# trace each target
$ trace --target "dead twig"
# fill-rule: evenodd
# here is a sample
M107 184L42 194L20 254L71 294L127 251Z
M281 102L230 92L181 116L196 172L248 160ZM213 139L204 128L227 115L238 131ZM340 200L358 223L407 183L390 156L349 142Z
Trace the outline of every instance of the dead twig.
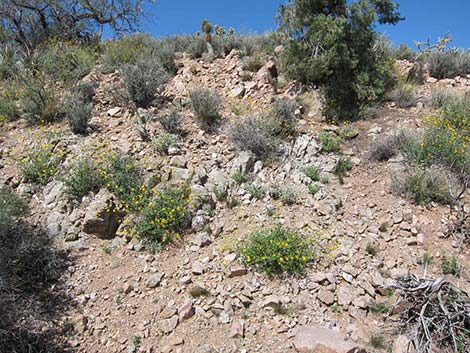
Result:
M400 314L408 329L412 327L411 335L417 353L429 353L449 351L458 352L465 352L470 346L470 297L466 292L458 288L444 278L431 279L421 278L411 275L399 280L393 287L406 303L405 308Z

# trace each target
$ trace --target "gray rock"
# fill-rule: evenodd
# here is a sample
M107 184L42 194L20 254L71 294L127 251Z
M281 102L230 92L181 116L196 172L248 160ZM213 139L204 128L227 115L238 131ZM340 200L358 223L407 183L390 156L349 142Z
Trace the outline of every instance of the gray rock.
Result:
M161 275L157 274L153 274L148 278L147 285L148 288L155 288L160 285L162 277Z
M233 162L232 167L232 173L239 172L245 173L249 173L252 169L254 165L255 161L255 157L253 153L246 151L242 151L238 156Z
M210 245L212 242L212 240L210 236L207 232L202 232L204 233L197 234L194 240L193 239L193 244L194 244L200 247L204 247Z
M191 222L191 226L194 231L200 231L204 230L205 226L210 222L210 217L206 215L201 214L193 217Z
M240 87L236 87L230 92L230 96L234 98L242 98L245 94L245 87L243 86L238 86Z

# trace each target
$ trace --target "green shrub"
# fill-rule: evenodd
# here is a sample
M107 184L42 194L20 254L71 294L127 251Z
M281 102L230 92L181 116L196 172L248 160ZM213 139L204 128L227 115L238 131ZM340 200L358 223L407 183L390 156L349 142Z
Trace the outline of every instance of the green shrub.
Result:
M452 92L447 89L438 89L431 90L431 95L430 104L433 108L438 109L444 109L449 108L455 106L463 107L470 106L470 97L468 93L462 94Z
M153 142L154 147L159 153L163 155L167 155L169 150L170 146L174 145L179 142L179 136L171 133L164 132L159 135Z
M264 63L262 58L260 54L256 54L245 58L242 67L243 70L251 72L256 72L262 67Z
M91 102L86 102L82 96L75 94L69 94L67 98L65 99L63 108L68 122L69 127L73 133L78 134L85 134L87 130L88 124L92 114L93 106Z
M148 35L139 33L129 36L125 36L118 40L109 41L105 45L103 56L102 56L104 68L107 72L118 70L125 64L135 65L140 61L151 57L152 41Z
M103 178L105 186L120 200L122 204L121 207L128 211L138 210L144 201L142 186L142 176L140 171L135 162L131 157L123 155L111 155L107 164L102 166L98 171L99 175Z
M308 237L302 235L291 229L278 225L272 228L261 230L250 235L240 248L239 253L245 266L253 267L269 275L296 274L303 272L307 264L314 260L314 252Z
M396 132L391 135L384 138L376 141L372 146L370 152L370 159L379 162L386 161L395 156L401 151L406 150L410 146L414 144L416 138L411 135L403 130L398 131L400 132Z
M239 185L244 183L248 181L249 180L248 175L247 173L240 171L236 171L236 172L232 174L232 179Z
M443 258L442 265L441 267L444 274L451 274L455 276L459 275L461 270L456 257L454 254L450 259L448 257L444 256Z
M169 80L169 76L159 62L159 61L153 58L148 58L137 61L134 65L128 64L123 66L121 72L125 89L130 101L139 107L148 105L154 96L162 87Z
M443 204L452 204L454 200L452 193L452 187L446 175L438 170L424 169L418 169L407 172L405 176L401 178L396 177L393 184L393 188L397 193L407 195L418 205L424 205L434 201Z
M5 186L0 188L0 238L17 227L18 223L29 214L29 210L28 206L25 201L21 199L18 195Z
M190 58L195 59L202 58L203 54L207 52L207 44L205 40L201 37L198 37L194 36L191 41L191 43L187 49L188 55L189 53Z
M272 107L272 111L277 127L277 133L280 135L285 137L294 135L296 130L297 117L295 115L295 110L297 109L297 105L295 102L277 98L274 101Z
M216 93L204 88L198 88L190 91L190 102L192 109L196 116L199 121L201 127L206 130L212 130L219 124L220 116L221 102L220 98Z
M157 116L157 120L166 132L171 134L180 135L182 134L182 127L181 129L182 120L181 116L176 108L172 108L167 114L161 114Z
M172 42L169 40L162 39L156 43L156 47L152 55L155 56L161 65L168 74L172 76L177 73L177 67L175 61L175 48Z
M320 179L320 168L316 166L310 165L312 166L307 166L303 171L305 175L313 181L319 181Z
M340 157L336 164L333 172L338 178L340 184L344 184L344 178L347 174L353 167L353 164L349 158L345 157Z
M393 50L393 57L399 60L406 60L412 62L416 61L417 53L408 46L405 44L400 44L398 47Z
M251 198L256 199L260 199L264 196L265 192L265 189L261 186L255 184L251 184L246 187L246 191L250 194Z
M386 344L386 338L382 335L378 334L374 334L371 338L371 346L377 349L384 348L386 347L385 342Z
M390 93L390 97L400 108L406 108L415 106L417 102L416 89L414 85L406 83L401 83Z
M276 135L276 122L270 118L262 116L248 116L248 117L234 121L228 128L227 134L232 143L241 150L250 151L255 154L258 158L265 159L271 156L277 150L278 142Z
M98 173L96 168L91 160L87 158L83 158L72 166L64 179L65 191L73 198L79 200L90 192L98 191L104 182L102 178Z
M470 177L470 100L466 99L452 101L429 117L425 118L425 129L419 140L414 146L410 146L405 152L413 160L425 165L429 165L435 163L446 166L456 173L460 177L464 179Z
M145 205L140 215L138 215L132 225L134 234L152 243L162 245L166 244L172 240L180 237L179 231L181 231L185 223L188 210L189 195L190 191L187 187L180 188L170 187L165 187L154 193L154 194Z
M17 104L15 99L13 99L3 92L0 96L0 122L5 121L11 121L15 120L19 113L18 111Z
M456 49L452 49L448 51L434 51L428 54L426 58L430 75L435 78L440 79L449 78L453 78L460 75L463 76L470 73L470 52Z
M378 252L378 248L372 244L370 243L368 243L366 247L366 252L370 255L375 256Z
M292 205L296 203L297 199L297 191L294 189L290 187L282 187L280 191L280 195L279 197L281 201L284 205Z
M4 81L11 78L16 74L15 57L17 55L17 51L13 45L3 44L0 48L0 81Z
M73 84L88 74L95 64L95 56L91 49L85 47L58 42L51 44L45 44L39 47L35 52L37 69L49 76L55 81L59 81L69 85Z
M314 184L308 184L307 187L310 194L315 195L320 189L320 187L318 185Z
M51 89L46 87L39 82L32 82L29 89L26 89L22 95L21 104L25 119L29 124L33 124L51 122L57 119L60 114L59 102L55 92Z
M56 155L54 152L54 146L48 142L47 142L33 146L27 156L21 160L20 165L21 174L25 182L43 185L47 184L50 180L57 172L59 168L61 160L61 156Z
M323 111L328 120L351 120L363 116L369 106L384 99L392 81L394 61L391 56L389 43L379 36L375 30L375 22L395 24L401 19L397 10L398 5L391 0L341 1L326 4L320 1L293 0L282 6L280 14L282 31L290 39L282 55L282 65L287 76L304 83L319 85L324 100Z
M323 132L319 134L319 139L322 144L322 151L327 152L325 153L335 152L339 151L341 148L341 139L335 134L331 132Z

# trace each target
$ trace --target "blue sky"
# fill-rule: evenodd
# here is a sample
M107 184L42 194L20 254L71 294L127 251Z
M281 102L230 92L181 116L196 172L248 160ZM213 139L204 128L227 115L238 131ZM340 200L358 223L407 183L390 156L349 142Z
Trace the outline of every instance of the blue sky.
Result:
M237 32L248 33L259 33L276 28L275 17L278 7L286 1L280 0L158 0L157 5L145 9L147 19L143 21L142 30L158 37L169 35L187 33L193 33L199 30L201 20L206 17L214 24L218 24L227 27L233 26ZM400 12L407 19L396 26L380 26L379 30L386 34L395 44L406 43L414 48L413 40L425 40L430 36L431 42L435 42L437 38L449 32L455 40L450 45L470 48L470 28L468 24L470 11L470 0L400 0Z

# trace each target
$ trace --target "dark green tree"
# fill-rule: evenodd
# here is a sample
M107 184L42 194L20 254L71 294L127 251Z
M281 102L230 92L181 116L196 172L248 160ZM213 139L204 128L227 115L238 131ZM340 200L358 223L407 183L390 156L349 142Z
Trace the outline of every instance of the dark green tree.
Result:
M393 64L389 51L389 46L382 40L375 30L375 23L395 24L402 20L398 12L398 5L391 0L362 0L351 2L344 0L292 0L281 7L279 14L280 30L289 37L289 41L283 56L283 65L288 76L306 84L314 84L320 87L324 101L324 114L328 120L344 120L357 118L364 115L370 106L384 97L388 85L391 81Z

